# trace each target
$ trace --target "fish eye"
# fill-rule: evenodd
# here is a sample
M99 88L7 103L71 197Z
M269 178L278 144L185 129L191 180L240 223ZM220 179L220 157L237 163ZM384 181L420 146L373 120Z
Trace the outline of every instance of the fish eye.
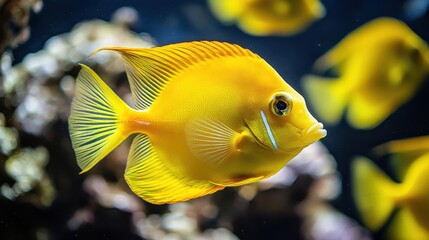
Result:
M279 92L272 96L270 103L270 108L272 112L273 113L278 116L285 116L291 111L293 103L292 98L288 93L283 92Z

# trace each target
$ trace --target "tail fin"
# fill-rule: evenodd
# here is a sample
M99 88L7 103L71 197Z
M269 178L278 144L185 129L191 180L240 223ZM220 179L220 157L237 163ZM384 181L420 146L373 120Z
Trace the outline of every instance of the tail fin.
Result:
M357 157L352 164L352 185L354 198L364 223L370 230L375 231L379 229L391 214L395 206L395 196L399 189L399 185L393 182L378 168L368 159L363 157Z
M395 215L392 222L386 230L384 239L395 240L417 239L421 239L428 240L428 231L420 224L416 220L416 218L409 208L401 208Z
M81 64L82 68L77 78L75 95L71 107L71 111L69 119L69 129L73 147L75 151L77 162L83 173L89 170L97 163L122 142L129 135L123 131L123 127L121 123L121 116L124 116L124 111L130 111L130 109L100 78L95 72L85 65Z
M346 95L341 92L336 86L336 80L330 79L314 76L305 76L303 80L303 87L308 97L309 101L317 115L321 118L323 122L331 125L335 124L339 122L343 113L347 102Z

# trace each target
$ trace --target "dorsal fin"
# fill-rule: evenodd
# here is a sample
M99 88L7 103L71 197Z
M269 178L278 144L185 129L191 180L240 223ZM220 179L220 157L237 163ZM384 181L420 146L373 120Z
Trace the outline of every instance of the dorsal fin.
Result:
M409 168L414 162L417 159L421 156L429 152L429 136L419 136L405 139L395 140L382 144L376 147L372 150L375 155L380 157L387 154L391 154L390 160L391 159L390 163L393 169L395 174L400 181L402 181Z
M240 57L261 58L249 50L234 44L218 42L202 41L196 41L194 42L189 42L173 44L160 47L148 48L135 48L107 47L98 49L94 54L102 50L111 50L119 52L123 57L126 62L126 70L130 84L136 109L141 110L148 108L155 100L170 79L182 70L196 64L216 58L229 57Z
M429 152L429 136L424 135L426 136L420 136L404 139L397 140L393 140L375 147L372 151L378 155L392 154L405 153L424 153Z

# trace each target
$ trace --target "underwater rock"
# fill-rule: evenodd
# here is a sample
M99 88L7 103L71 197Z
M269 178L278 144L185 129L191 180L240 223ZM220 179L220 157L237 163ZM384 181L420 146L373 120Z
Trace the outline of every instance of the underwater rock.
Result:
M120 210L128 212L135 213L143 211L142 206L138 198L133 195L126 192L117 184L108 183L103 177L96 175L91 175L86 178L84 182L84 190L88 193L101 205L108 208L116 208Z
M55 190L50 179L44 169L47 163L49 158L47 149L43 147L39 147L35 148L25 148L21 149L8 158L5 163L5 169L8 175L14 179L15 183L11 186L5 183L1 185L1 195L9 199L13 200L27 193L26 198L27 200L36 205L40 205L47 206L51 204L55 196ZM29 197L30 194L34 197ZM29 193L31 191L34 193Z
M132 196L118 187L104 193L87 191L87 197L83 189L89 185L104 186L94 178L88 178L87 184L83 185L83 176L78 175L69 159L73 158L67 132L67 121L71 99L74 92L74 79L78 72L78 62L85 62L102 74L110 76L110 80L125 99L128 93L124 86L125 77L120 57L105 51L89 59L89 55L98 48L108 45L136 47L148 47L154 45L154 41L147 35L134 33L128 29L137 16L130 20L122 13L117 13L113 23L98 20L86 21L76 25L71 32L52 37L45 45L44 49L27 55L22 62L12 66L13 56L8 52L1 57L1 66L4 76L0 84L0 109L2 113L0 128L0 176L2 181L0 191L0 212L4 213L0 218L0 239L7 239L23 229L26 237L21 239L35 239L41 231L46 237L57 239L59 234L84 234L87 227L102 228L113 233L119 228L128 230L133 239L139 239L129 231L132 221L130 211L137 215L142 215L143 203L135 201L132 206ZM24 223L15 217L16 211L24 211L25 207L30 208L32 212L24 213L29 222ZM107 216L118 217L118 219L100 224L100 219L105 220ZM5 220L9 221L7 228L3 228ZM99 208L94 208L94 202L98 204ZM0 8L4 2L0 0ZM80 207L88 202L88 206ZM39 221L39 216L44 219Z
M11 102L20 103L15 114L16 121L20 124L25 132L36 135L40 135L45 132L47 127L59 118L66 119L68 115L70 102L74 88L74 84L72 75L76 72L77 63L85 61L96 49L106 46L149 47L154 45L154 41L148 37L143 37L130 31L122 25L117 25L98 20L94 20L79 24L69 33L53 37L47 41L44 50L27 55L20 64L14 66L6 76L3 83L4 94L9 97L16 96L16 100ZM109 52L101 52L87 60L90 65L103 65L104 73L114 78L123 72L122 62L119 57Z
M41 0L2 0L0 3L0 55L4 52L5 48L10 47L15 47L19 44L24 42L28 40L30 34L30 30L28 24L30 16L31 11L38 13L42 8L43 4Z
M0 149L1 153L5 155L10 155L11 151L15 149L17 145L18 131L14 128L10 128L5 126L5 118L4 114L0 113Z
M169 212L161 215L159 214L153 214L145 218L141 218L138 224L134 225L139 229L142 237L149 239L192 239L201 240L205 239L216 240L238 240L238 238L228 229L221 227L212 227L205 229L201 229L200 225L202 220L197 216L201 209L200 207L212 205L206 200L210 198L204 197L189 202L185 202L169 205Z
M307 220L304 224L304 229L308 229L303 232L305 236L305 239L318 240L323 240L327 239L332 240L370 240L371 238L369 232L365 229L361 227L353 220L341 213L328 206L320 206L312 207L318 209L313 211L313 213L309 215ZM308 205L307 207L311 209Z
M306 148L285 166L276 174L260 182L259 188L266 189L274 187L290 186L297 178L300 175L306 174L316 179L329 175L337 173L336 162L332 155L328 151L326 147L319 141L318 141ZM329 197L332 199L336 197L339 193L340 189L338 184L335 190L336 193ZM339 183L340 179L336 179Z

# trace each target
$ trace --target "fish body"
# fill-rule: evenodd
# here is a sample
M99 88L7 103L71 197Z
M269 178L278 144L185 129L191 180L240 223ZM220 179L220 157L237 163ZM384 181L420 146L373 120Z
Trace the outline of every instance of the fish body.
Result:
M414 239L429 239L429 208L428 204L429 198L429 179L426 174L429 170L429 154L426 153L415 159L409 167L403 180L401 183L397 183L392 180L367 158L361 157L355 159L352 165L353 177L353 192L356 203L364 223L370 230L375 231L379 230L387 220L395 209L399 211L394 215L392 224L388 226L387 231L388 239L406 239L411 237Z
M209 0L209 4L214 14L221 20L228 23L236 22L239 27L245 32L252 35L292 35L304 30L313 22L321 18L325 15L325 8L319 0L247 0L243 1L227 0Z
M411 98L421 85L429 70L429 49L426 43L402 22L389 18L380 18L368 23L351 33L335 47L315 62L319 70L333 69L339 78L326 79L315 76L305 76L304 81L304 89L311 96L310 101L316 112L326 123L335 124L340 120L343 113L347 108L347 120L353 127L361 129L369 129L377 126L401 105Z
M125 173L125 178L131 189L142 198L155 204L172 203L187 200L215 192L229 186L239 186L272 176L305 147L327 135L322 125L307 110L304 99L278 75L274 69L257 55L236 45L216 42L191 42L144 49L120 48L115 47L100 49L116 51L123 56L134 102L133 108L128 107L92 70L83 65L77 80L77 87L69 120L70 133L78 164L85 173L103 158L130 134L137 133L130 150Z

